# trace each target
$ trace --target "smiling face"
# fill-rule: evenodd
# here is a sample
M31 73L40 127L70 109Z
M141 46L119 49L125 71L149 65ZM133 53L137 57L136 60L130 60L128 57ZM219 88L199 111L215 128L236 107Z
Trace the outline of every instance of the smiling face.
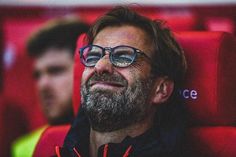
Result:
M82 88L83 106L90 120L93 129L100 131L111 131L121 129L144 120L149 114L152 107L150 100L150 96L153 92L152 87L154 81L150 78L151 66L148 60L144 57L138 56L136 62L125 68L119 68L113 66L109 59L109 55L107 54L98 61L94 67L86 67L82 77ZM145 33L137 27L125 25L120 27L107 27L100 31L95 38L93 44L103 47L113 47L121 45L125 45L137 48L146 53L146 55L151 56L151 45Z
M47 49L41 56L37 57L35 61L34 72L34 76L36 80L37 90L38 90L39 96L44 114L48 120L50 124L58 124L62 123L69 122L73 116L72 105L72 97L73 63L74 63L73 58L67 49Z
M125 45L137 48L144 52L149 56L152 54L148 54L152 51L151 50L150 42L148 42L146 35L142 30L133 26L125 26L127 25L120 27L107 27L98 33L98 34L94 40L93 44L98 45L102 47L114 47L120 45ZM137 57L137 63L135 63L126 68L117 68L113 66L112 65L109 59L109 55L105 55L103 58L98 61L94 68L85 68L82 79L82 84L89 80L90 77L96 73L97 74L110 73L110 74L117 73L121 76L126 80L128 84L132 84L134 81L133 75L130 74L133 73L139 77L145 79L150 72L151 68L149 61L143 57ZM101 82L97 82L92 88L100 88L114 90L114 91L121 87L123 86L118 84L117 83L117 87L114 83L114 85L110 85L110 83Z

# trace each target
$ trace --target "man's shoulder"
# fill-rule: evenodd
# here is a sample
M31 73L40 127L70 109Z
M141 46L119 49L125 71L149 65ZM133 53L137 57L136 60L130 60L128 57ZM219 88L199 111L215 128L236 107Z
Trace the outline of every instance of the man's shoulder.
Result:
M44 126L39 128L29 133L18 138L12 145L12 153L13 157L23 156L23 153L25 157L27 157L28 155L26 156L25 155L28 154L31 156L36 145L42 133L46 128L48 126Z

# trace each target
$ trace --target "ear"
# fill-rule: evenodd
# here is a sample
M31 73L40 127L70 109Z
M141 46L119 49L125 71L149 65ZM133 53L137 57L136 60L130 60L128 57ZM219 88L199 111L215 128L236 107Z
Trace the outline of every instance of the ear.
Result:
M152 99L152 102L155 104L161 104L167 101L171 95L174 89L174 82L167 77L161 77L156 80L154 95Z

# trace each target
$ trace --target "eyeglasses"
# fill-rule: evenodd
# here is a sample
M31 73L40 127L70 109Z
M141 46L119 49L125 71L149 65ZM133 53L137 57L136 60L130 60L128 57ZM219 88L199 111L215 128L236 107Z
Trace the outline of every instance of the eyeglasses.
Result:
M110 52L109 55L110 62L115 66L118 67L127 67L133 63L135 61L138 54L144 56L150 60L152 59L140 50L130 46L122 45L111 48L112 47L103 47L96 45L88 45L80 49L80 58L83 64L87 67L94 67L99 60L106 55L106 51Z

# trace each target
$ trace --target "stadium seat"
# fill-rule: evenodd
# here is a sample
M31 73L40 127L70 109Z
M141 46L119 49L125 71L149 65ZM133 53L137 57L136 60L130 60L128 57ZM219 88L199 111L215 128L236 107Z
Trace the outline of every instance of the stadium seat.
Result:
M198 18L196 14L195 14L189 10L179 11L172 11L168 10L166 11L162 11L158 13L154 14L154 13L147 15L152 19L161 19L165 21L167 26L172 30L175 31L189 31L198 30L199 28L199 23L200 23Z
M177 38L185 50L188 63L187 79L185 87L181 92L185 100L190 117L190 122L191 126L188 131L185 150L189 153L191 157L232 157L236 156L236 126L235 128L236 120L236 91L235 87L236 73L236 44L235 46L236 41L232 34L219 32L186 32L184 33L176 33Z
M185 99L186 104L190 117L190 125L187 131L185 150L192 157L236 157L236 151L235 147L236 143L236 103L236 81L235 83L236 77L236 41L232 34L220 32L176 32L175 35L177 39L182 46L185 52L188 64L188 69L185 87L180 92ZM55 154L54 147L56 145L62 146L63 140L68 130L69 126L62 126L58 128L50 127L44 132L38 144L34 153L34 157L51 156ZM74 110L76 114L79 108L80 100L78 97L80 94L79 80L83 69L79 62L78 53L75 57L76 61L75 71L74 98ZM79 46L82 44L79 41Z
M206 30L211 31L221 31L228 32L234 34L236 29L235 27L235 23L233 17L229 18L231 17L207 17L204 21L204 25Z
M0 44L0 48L2 52L0 56L0 92L2 101L0 109L1 114L0 115L0 128L1 132L0 145L0 157L10 157L10 148L13 141L17 138L35 129L40 126L44 125L46 121L41 111L40 107L35 90L35 86L34 81L32 77L32 59L27 56L26 53L25 45L30 34L31 33L39 28L47 19L39 18L31 19L13 18L7 17L2 21L1 26L2 35L0 35L0 40L4 44Z
M3 96L5 95L1 95L0 98L0 136L1 134L0 141L0 149L1 147L0 156L3 157L10 157L10 148L11 144L16 138L25 133L28 129L26 126L28 126L27 119L27 118L22 109L14 100L10 100L5 97Z
M166 25L174 31L187 31L198 30L199 28L200 22L198 16L191 10L172 10L174 9L161 10L153 9L147 10L147 8L143 9L144 8L136 8L138 12L145 16L146 16L154 20L155 19L161 19L166 22ZM79 17L83 20L90 24L91 24L96 21L95 20L106 12L108 8L106 8L95 10L91 10L89 14L88 15L87 10L90 8L85 8L87 9L80 10L78 14Z
M45 124L46 122L45 118L41 111L35 87L35 83L32 76L33 70L33 65L32 67L33 60L26 53L26 44L28 39L33 32L37 30L45 23L46 19L42 18L32 19L26 19L16 18L12 19L8 18L3 22L4 36L4 50L3 55L4 53L3 68L4 66L3 73L3 78L4 84L3 89L4 99L9 100L13 100L17 108L19 108L26 118L28 130L24 134L37 128ZM31 109L34 108L34 110Z

